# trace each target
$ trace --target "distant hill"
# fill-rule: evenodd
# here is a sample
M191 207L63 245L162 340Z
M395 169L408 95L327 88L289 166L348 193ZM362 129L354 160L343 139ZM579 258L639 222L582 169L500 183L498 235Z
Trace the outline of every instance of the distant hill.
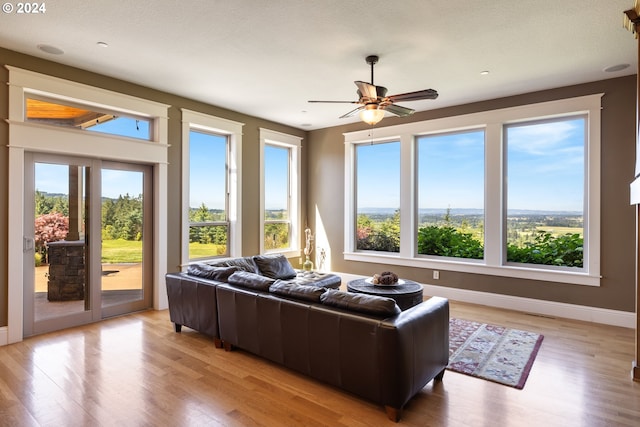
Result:
M525 210L516 209L507 211L509 216L582 216L582 212L572 211L556 211L534 210ZM461 208L457 209L453 208L449 210L449 214L457 216L476 216L485 214L483 209L467 208ZM379 208L363 208L359 210L359 213L370 215L381 216L385 215L390 216L394 214L397 209L391 208ZM418 213L420 215L443 215L447 213L447 208L429 208L427 209L420 209Z

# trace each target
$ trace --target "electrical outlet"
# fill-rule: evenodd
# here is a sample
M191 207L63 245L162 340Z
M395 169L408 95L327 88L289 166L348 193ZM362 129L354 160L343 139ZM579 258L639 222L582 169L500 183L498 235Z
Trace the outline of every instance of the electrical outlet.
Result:
M433 273L433 278L434 280L438 280L439 278L439 272L438 270L434 270Z

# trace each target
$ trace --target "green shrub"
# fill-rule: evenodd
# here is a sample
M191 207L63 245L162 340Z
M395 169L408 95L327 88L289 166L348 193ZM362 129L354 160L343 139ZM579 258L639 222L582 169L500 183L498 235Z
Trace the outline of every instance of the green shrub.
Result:
M569 233L555 237L548 232L544 231L536 231L533 242L527 242L523 246L507 245L507 261L512 262L574 267L583 267L583 238L578 234L573 234Z
M418 232L418 253L420 254L475 259L482 259L484 256L484 249L482 243L474 238L470 233L463 233L450 226L433 226L421 227Z

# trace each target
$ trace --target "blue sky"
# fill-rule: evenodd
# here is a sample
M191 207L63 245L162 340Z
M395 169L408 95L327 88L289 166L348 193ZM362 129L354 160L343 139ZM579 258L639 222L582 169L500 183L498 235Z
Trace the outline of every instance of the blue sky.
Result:
M131 196L136 197L142 194L143 181L141 172L133 171L125 171L109 169L102 169L102 197L117 198L121 195L129 194ZM35 176L36 190L43 192L61 194L68 194L68 166L64 165L41 163L36 163L35 168Z
M508 184L508 208L522 210L571 211L583 212L584 150L585 119L581 117L508 127L506 132ZM418 198L419 208L454 209L484 209L484 134L481 130L455 134L446 134L419 138L417 147L418 163ZM400 196L400 143L394 142L357 146L357 205L359 210L370 208L398 208Z

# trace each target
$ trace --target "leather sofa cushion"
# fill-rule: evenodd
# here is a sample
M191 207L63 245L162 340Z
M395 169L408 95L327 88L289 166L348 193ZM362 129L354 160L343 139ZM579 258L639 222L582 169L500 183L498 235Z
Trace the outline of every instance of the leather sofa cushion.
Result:
M253 259L258 268L260 273L265 276L274 279L291 279L296 277L296 273L286 257L280 253L276 255L257 255L253 257Z
M233 266L238 268L239 270L254 273L260 273L258 268L252 257L248 256L249 257L242 257L234 258L219 262L211 265L216 266Z
M321 295L327 290L321 287L306 285L300 285L281 281L277 281L272 285L270 286L269 291L277 295L311 302L319 303Z
M235 271L228 279L228 283L239 286L256 290L267 291L271 285L275 282L275 280L258 274L244 271Z
M287 282L302 285L308 285L317 287L337 289L341 284L341 278L335 274L327 273L322 273L315 271L310 272L308 271L298 270L295 278L287 281Z
M239 269L236 267L217 267L208 265L206 264L198 263L189 265L187 272L189 275L203 278L225 282L229 279L227 278Z
M401 313L400 309L393 299L389 298L359 293L352 293L329 289L321 295L320 299L323 304L362 313L379 316L392 316Z

